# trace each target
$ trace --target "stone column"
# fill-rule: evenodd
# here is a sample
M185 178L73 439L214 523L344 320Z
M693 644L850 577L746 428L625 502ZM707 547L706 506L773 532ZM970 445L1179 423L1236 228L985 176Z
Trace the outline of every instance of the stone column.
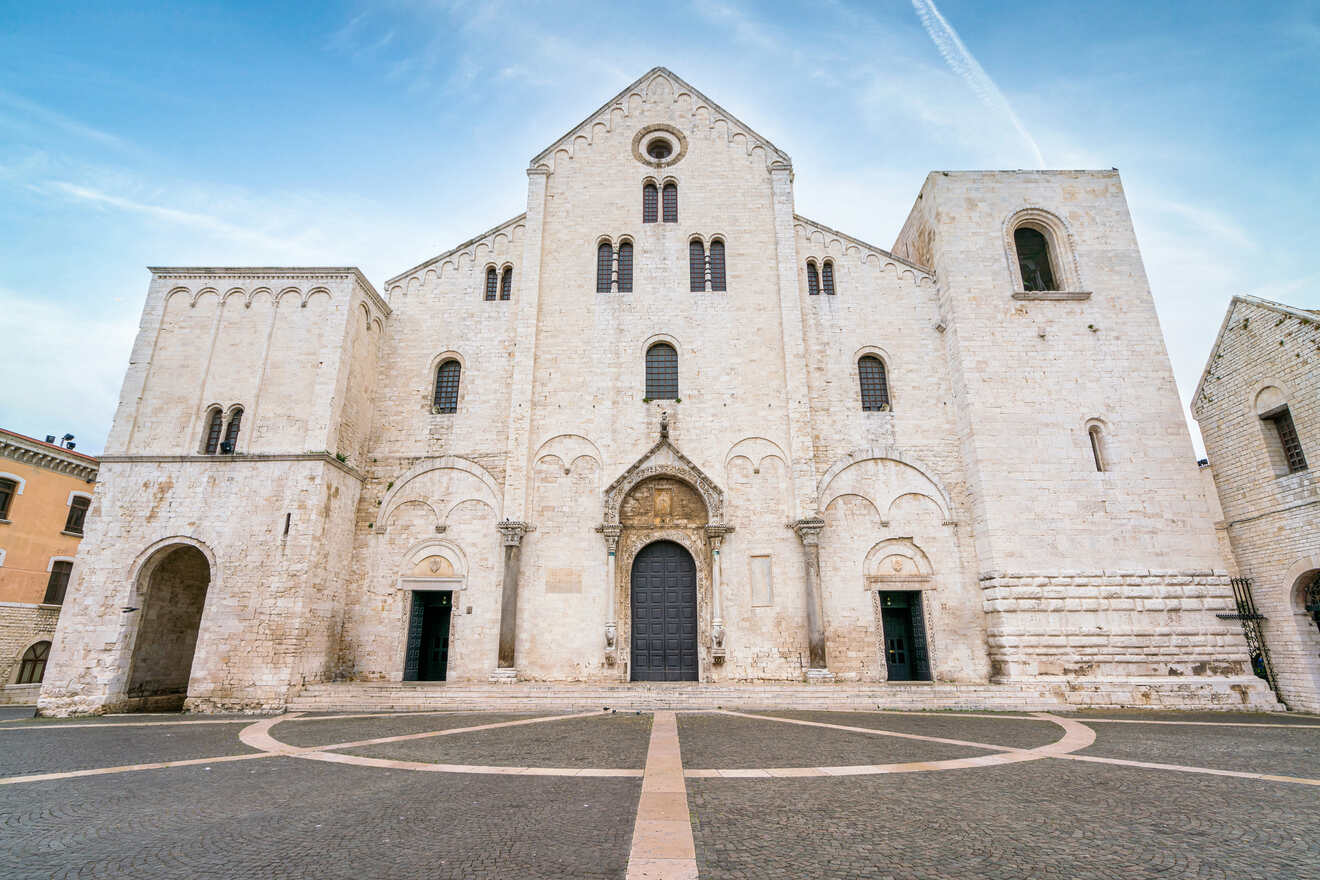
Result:
M723 536L732 529L721 525L708 525L706 529L706 534L711 546L712 596L713 619L712 624L712 661L717 664L722 663L726 655L725 642L725 629L722 606L722 592L721 549Z
M497 524L503 540L504 561L497 668L491 676L492 681L516 681L515 653L518 588L521 541L528 528L525 522L505 520Z
M605 660L608 665L614 665L617 660L617 611L616 558L618 544L622 529L620 525L603 525L600 529L605 541L607 552L607 621L605 627Z
M798 520L790 524L804 545L805 591L809 645L809 667L807 674L807 681L833 681L833 675L828 671L824 626L822 592L820 574L819 535L825 521L817 516Z

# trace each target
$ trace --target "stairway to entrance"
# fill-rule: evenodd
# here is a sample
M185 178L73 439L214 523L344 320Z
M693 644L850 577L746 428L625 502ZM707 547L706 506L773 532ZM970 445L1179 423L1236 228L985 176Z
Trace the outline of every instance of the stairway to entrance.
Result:
M605 708L626 711L737 709L878 710L1064 711L1080 708L1143 708L1244 710L1271 711L1280 708L1271 698L1264 699L1260 688L1245 688L1239 680L1134 679L1078 682L1055 680L997 684L925 682L808 684L800 683L740 683L640 682L591 684L560 682L520 682L505 684L446 682L334 682L308 685L289 701L287 710L301 712L354 711L579 711Z

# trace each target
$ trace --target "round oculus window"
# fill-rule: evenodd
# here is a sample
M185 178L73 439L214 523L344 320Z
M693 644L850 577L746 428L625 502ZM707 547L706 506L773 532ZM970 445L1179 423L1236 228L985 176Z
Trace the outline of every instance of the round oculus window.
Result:
M648 142L646 148L646 152L649 157L656 161L662 161L672 156L673 148L669 140L662 137L657 137Z

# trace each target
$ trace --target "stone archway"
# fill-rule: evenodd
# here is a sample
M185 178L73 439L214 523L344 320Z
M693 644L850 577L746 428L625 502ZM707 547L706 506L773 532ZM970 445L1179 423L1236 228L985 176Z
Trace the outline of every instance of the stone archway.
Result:
M127 690L128 708L146 711L180 709L186 699L207 591L212 579L211 565L203 551L190 544L172 544L156 551L141 571L136 591L139 618L131 656Z

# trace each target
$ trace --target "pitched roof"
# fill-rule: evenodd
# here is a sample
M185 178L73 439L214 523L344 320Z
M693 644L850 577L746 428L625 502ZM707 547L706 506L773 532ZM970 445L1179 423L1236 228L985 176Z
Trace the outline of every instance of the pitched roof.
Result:
M1241 304L1251 305L1311 323L1320 324L1320 312L1293 307L1280 303L1248 295L1234 295L1230 303L1210 351L1206 363L1191 400L1191 406L1194 416L1211 368L1229 325L1234 310Z
M639 92L643 97L657 78L662 78L668 81L675 95L687 92L712 111L712 123L718 116L746 136L755 144L762 146L773 159L791 164L789 156L751 128L676 74L662 66L656 66L640 77L603 104L565 134L531 159L529 165L533 167L543 162L558 149L571 144L573 139L591 126L603 114L608 114L613 107L622 105L626 113L628 96Z

